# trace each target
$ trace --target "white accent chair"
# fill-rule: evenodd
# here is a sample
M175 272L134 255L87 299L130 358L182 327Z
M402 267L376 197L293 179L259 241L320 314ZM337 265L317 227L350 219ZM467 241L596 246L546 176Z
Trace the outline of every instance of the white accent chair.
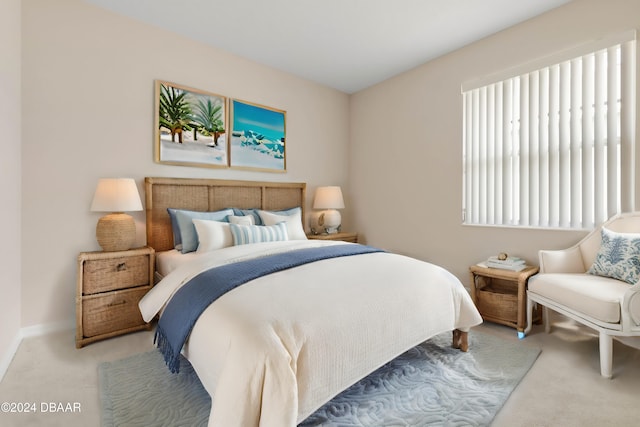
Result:
M601 228L605 227L609 230L621 233L640 233L640 212L616 215L591 232L577 244L565 250L539 250L540 273L529 280L527 299L527 326L525 335L531 330L534 304L543 305L543 321L547 334L550 330L548 309L553 310L599 332L600 369L602 377L611 378L612 370L613 337L640 336L640 284L631 285L621 280L598 276L587 273L596 258L601 242Z

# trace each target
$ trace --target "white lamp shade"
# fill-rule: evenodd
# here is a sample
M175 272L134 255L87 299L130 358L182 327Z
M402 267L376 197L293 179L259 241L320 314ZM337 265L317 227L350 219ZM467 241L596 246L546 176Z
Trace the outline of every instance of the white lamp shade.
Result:
M107 178L99 180L94 196L91 207L91 211L102 212L115 212L142 211L142 206L141 201L135 181L130 178Z
M314 209L342 209L345 207L341 190L340 186L327 186L325 187L320 187L316 189L313 206Z

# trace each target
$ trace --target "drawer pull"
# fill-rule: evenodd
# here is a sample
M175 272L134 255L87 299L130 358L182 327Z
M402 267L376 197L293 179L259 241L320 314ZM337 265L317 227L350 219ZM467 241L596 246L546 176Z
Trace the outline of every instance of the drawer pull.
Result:
M111 307L123 305L127 303L126 300L121 300L123 301L109 303L108 306L109 307Z
M125 271L127 269L126 264L127 263L118 263L116 267L116 271L120 272L121 271Z

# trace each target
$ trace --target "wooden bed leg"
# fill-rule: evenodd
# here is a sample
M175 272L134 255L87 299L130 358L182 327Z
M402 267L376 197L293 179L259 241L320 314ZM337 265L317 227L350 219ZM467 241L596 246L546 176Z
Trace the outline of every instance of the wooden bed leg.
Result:
M461 331L457 329L453 330L453 340L452 347L459 349L464 352L468 352L468 332Z

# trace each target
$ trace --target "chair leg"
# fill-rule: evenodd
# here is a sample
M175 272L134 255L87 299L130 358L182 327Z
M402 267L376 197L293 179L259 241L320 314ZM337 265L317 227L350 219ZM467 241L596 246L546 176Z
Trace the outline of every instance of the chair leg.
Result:
M549 315L549 311L548 307L544 306L543 305L542 312L542 320L545 330L546 333L550 333L551 329L551 324Z
M606 378L612 378L612 367L613 345L613 337L601 331L599 334L600 367L601 371L601 375Z
M523 338L531 331L533 324L533 316L534 302L529 298L527 298L527 325L521 337L519 333L519 338Z

